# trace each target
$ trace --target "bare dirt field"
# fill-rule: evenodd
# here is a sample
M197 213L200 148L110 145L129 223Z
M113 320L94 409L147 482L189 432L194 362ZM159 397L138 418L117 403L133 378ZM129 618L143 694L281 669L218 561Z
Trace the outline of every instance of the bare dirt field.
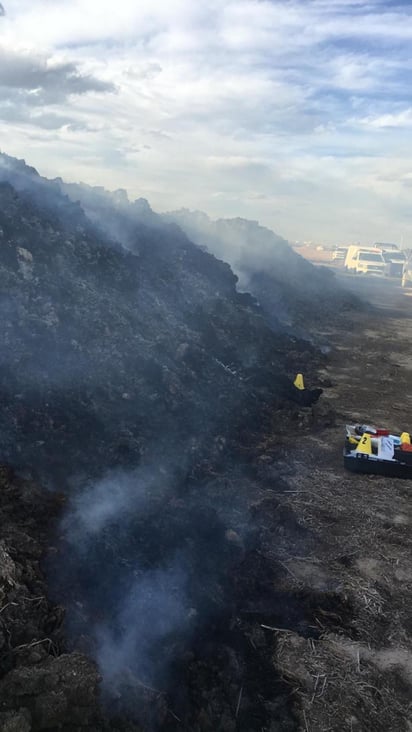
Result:
M309 631L303 633L282 629L266 630L278 635L275 664L295 695L302 729L306 732L337 732L358 730L364 732L400 732L412 730L412 580L411 503L412 481L354 474L344 471L342 455L345 423L357 422L382 425L398 431L412 429L412 291L401 290L398 282L349 276L338 275L352 291L372 304L370 311L349 314L345 331L332 329L319 331L331 349L328 365L321 376L332 385L324 390L321 411L335 413L330 426L323 426L295 442L293 475L289 479L289 489L280 497L286 509L292 510L313 540L312 548L297 546L296 556L285 558L285 590L305 595L324 593L330 597L330 610L321 609Z
M294 247L295 251L303 257L314 264L321 265L330 266L334 264L332 260L333 249L328 249L322 248L318 249L316 246L307 244L303 246ZM339 266L340 262L338 260L337 265Z

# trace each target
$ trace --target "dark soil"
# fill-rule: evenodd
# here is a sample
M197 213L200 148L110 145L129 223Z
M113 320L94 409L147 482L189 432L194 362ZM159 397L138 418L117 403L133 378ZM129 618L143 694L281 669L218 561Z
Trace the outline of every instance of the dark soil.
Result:
M56 494L49 494L33 483L16 478L10 468L1 465L0 470L0 661L0 729L6 732L22 732L47 729L93 729L94 722L100 718L97 704L99 675L95 666L90 660L77 653L65 654L61 628L64 616L64 608L50 603L46 581L40 567L41 559L50 536L50 529L61 510L61 498Z
M0 254L2 334L7 347L0 356L2 454L18 471L3 467L0 476L0 728L8 732L59 730L230 732L360 730L406 732L410 683L409 606L410 574L408 492L402 482L345 475L341 464L342 425L346 419L385 422L395 410L400 420L392 428L408 427L406 329L411 319L396 316L398 301L386 312L346 311L344 321L325 315L312 342L327 343L331 351L328 362L318 348L269 320L253 298L236 293L236 280L228 266L196 247L179 230L155 223L145 208L145 224L127 219L128 253L111 236L103 237L79 207L30 173L30 185L22 186L22 168L13 185L0 184ZM291 382L300 370L311 388L300 395ZM126 219L117 211L116 230Z

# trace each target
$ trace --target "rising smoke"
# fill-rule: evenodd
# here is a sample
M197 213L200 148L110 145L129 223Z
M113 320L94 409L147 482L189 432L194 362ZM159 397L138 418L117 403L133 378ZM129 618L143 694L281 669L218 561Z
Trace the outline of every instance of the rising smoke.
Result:
M55 595L67 608L67 627L74 644L92 640L86 649L100 662L107 697L121 709L142 710L135 691L150 686L163 690L179 677L175 666L184 667L192 638L207 638L228 626L233 609L234 580L247 543L256 541L249 503L256 486L247 480L243 462L256 435L272 429L275 406L296 394L288 374L288 347L297 348L296 342L274 337L251 298L236 293L236 280L228 265L196 247L176 226L139 224L121 194L114 212L121 238L125 229L133 254L97 231L78 204L70 200L59 184L46 181L19 161L0 157L0 274L9 292L2 304L7 354L0 363L1 431L10 437L7 457L20 468L34 467L55 486L66 485L71 501L60 530L59 553L50 569ZM241 675L243 667L233 663L235 679Z
M94 629L97 646L97 658L100 669L104 671L103 688L107 697L112 698L126 685L134 688L140 682L165 690L169 681L170 666L174 660L169 656L167 645L168 639L172 636L187 634L191 625L191 615L186 592L188 577L182 565L181 558L170 558L165 567L145 571L135 567L127 580L128 588L120 598L113 617L105 624L97 624Z
M182 492L182 482L171 463L162 466L140 468L131 473L117 472L76 491L62 525L63 537L62 554L51 571L62 590L67 610L67 621L69 632L75 643L84 635L92 640L91 652L97 660L102 673L104 698L110 709L119 709L132 717L141 715L139 696L145 687L165 693L177 682L176 670L190 649L193 638L225 611L225 589L234 566L243 556L244 543L252 531L240 488L238 501L221 493L222 485L204 484L201 489L196 484ZM64 597L70 587L70 596Z
M339 293L339 285L335 282L332 272L324 268L315 268L293 250L287 241L256 221L241 218L213 220L203 212L182 209L162 215L162 220L176 223L187 235L191 240L211 253L229 263L239 279L238 287L239 291L251 293L261 305L268 322L276 331L279 327L279 321L301 337L309 337L299 326L302 319L300 309L305 309L307 313L315 313L317 308L321 311L323 299Z
M55 184L73 201L80 200L88 216L103 233L108 233L129 249L136 251L135 232L137 226L147 226L159 232L166 230L168 236L179 235L183 232L204 251L209 252L219 259L229 263L238 280L237 291L244 293L251 293L261 306L269 325L276 331L286 326L302 337L310 337L300 327L302 309L317 316L323 307L323 301L332 295L336 297L340 289L331 272L325 268L315 268L292 249L287 241L256 221L239 218L213 220L204 212L185 209L160 215L153 212L145 198L130 202L125 191L109 191L101 187L93 187L82 184L67 184L58 179Z
M151 685L162 685L166 683L171 660L164 646L171 633L187 633L190 625L190 607L187 594L188 564L183 545L179 546L182 537L174 537L175 545L165 552L155 544L160 538L156 533L156 515L161 511L160 507L169 501L174 487L171 467L137 469L133 473L115 472L79 491L78 486L62 525L67 550L65 560L66 570L59 564L58 569L73 590L77 602L69 604L68 621L72 633L86 632L93 638L95 646L94 652L103 673L103 684L106 697L112 699L119 693L124 685L134 687L140 682ZM146 543L148 539L152 530L153 558L147 554ZM82 602L81 620L78 612L78 600Z

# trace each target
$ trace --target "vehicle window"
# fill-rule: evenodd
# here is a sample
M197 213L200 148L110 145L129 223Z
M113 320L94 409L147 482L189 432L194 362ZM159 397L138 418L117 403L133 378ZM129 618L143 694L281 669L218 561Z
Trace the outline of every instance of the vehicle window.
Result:
M405 257L401 253L397 253L393 252L392 253L388 253L384 254L385 261L399 262L403 262L405 261Z
M358 257L359 261L368 261L379 262L383 262L384 260L381 254L375 253L371 253L363 252L365 253L360 252Z

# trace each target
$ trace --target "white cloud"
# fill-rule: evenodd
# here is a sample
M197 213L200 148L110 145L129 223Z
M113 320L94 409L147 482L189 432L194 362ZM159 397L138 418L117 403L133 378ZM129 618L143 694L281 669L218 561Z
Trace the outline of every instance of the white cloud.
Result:
M389 128L412 128L412 108L410 107L396 113L388 113L377 116L370 116L360 120L360 124L364 125L367 127L378 129Z
M409 42L412 36L411 9L373 0L347 3L342 0L207 0L199 5L189 0L124 0L116 5L106 0L38 0L15 0L0 21L0 52L16 59L15 75L21 58L42 58L43 70L71 68L84 82L83 94L74 94L66 78L66 95L46 95L39 110L31 111L16 87L0 108L0 134L7 152L25 157L46 174L128 188L133 196L146 195L155 207L168 209L185 205L204 209L215 215L251 215L292 238L349 238L367 236L371 226L395 226L394 211L383 199L395 186L402 202L409 185L380 180L399 159L410 160L410 138L399 141L397 129L409 135L411 115L409 104ZM96 95L92 82L104 91ZM401 205L395 215L403 217Z

